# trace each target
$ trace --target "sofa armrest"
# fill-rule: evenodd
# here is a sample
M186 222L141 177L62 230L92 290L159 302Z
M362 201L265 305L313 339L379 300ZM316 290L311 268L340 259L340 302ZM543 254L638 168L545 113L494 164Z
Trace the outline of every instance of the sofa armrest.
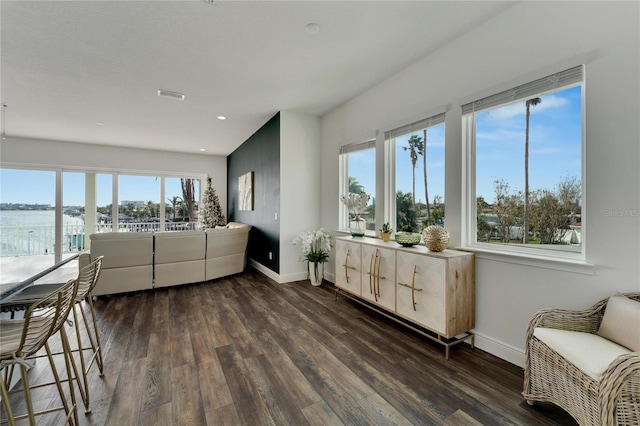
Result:
M585 332L594 334L597 330L601 319L592 309L582 310L555 309L551 308L541 310L530 320L527 332L527 341L531 338L536 327L541 327L558 329L572 331Z
M640 400L640 354L636 352L618 356L614 362L612 362L604 373L599 384L599 393L601 396L600 405L601 424L617 424L617 418L633 418L638 416L638 407L636 401Z

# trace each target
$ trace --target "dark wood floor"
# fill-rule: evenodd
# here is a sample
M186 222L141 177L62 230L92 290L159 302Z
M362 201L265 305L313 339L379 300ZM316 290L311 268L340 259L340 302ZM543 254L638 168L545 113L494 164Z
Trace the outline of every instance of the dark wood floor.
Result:
M341 296L335 301L332 284L326 282L320 287L312 287L306 282L277 284L256 271L250 270L242 274L201 284L102 298L96 301L105 358L105 377L100 379L95 368L91 373L90 389L92 413L86 416L80 408L79 418L81 425L390 425L572 425L576 424L565 412L551 405L528 406L521 396L522 369L465 344L452 349L451 360L445 361L442 347ZM35 395L39 407L52 403L52 391L40 390ZM29 373L38 381L47 375L46 362L41 362ZM52 414L40 418L39 424L60 424L60 416Z

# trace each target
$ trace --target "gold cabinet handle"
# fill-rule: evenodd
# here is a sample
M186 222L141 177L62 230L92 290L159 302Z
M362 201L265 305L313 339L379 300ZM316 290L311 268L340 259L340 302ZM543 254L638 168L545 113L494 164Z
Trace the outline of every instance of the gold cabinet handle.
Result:
M375 259L373 265L374 274L373 291L375 300L378 301L379 295L380 297L379 290L379 274L380 256L379 251L377 248L375 254Z
M418 265L414 265L413 269L412 280L411 285L406 284L404 283L398 282L399 285L409 288L411 288L412 292L412 303L414 311L416 311L415 292L416 291L421 291L424 289L420 288L416 288L415 285L415 276L417 272L416 270Z
M348 260L350 253L350 249L347 249L347 252L345 258L345 262L343 265L345 269L345 273L346 281L347 283L351 282L349 280L348 270L351 269L355 270L356 268L348 265Z
M370 261L369 272L366 273L369 275L370 293L370 294L374 294L377 302L377 298L375 295L375 265L374 254L372 254L370 258ZM376 254L376 260L377 258L377 252Z
M377 291L377 297L381 297L380 284L380 280L382 279L386 279L386 277L380 275L381 261L381 257L378 250L376 251L377 261L376 275Z

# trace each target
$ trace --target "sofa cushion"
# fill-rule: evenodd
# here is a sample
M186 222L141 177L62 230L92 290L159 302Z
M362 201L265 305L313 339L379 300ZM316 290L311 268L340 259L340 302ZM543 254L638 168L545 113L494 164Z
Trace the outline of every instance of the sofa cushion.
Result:
M207 248L206 255L207 259L217 258L235 254L245 254L247 247L249 232L249 226L237 227L221 229L214 229L210 228L206 230L206 240Z
M617 294L610 297L607 303L604 316L597 334L634 351L640 352L640 302L628 298L621 294Z
M153 259L153 234L141 232L110 232L106 233L90 234L91 248L91 255L94 259L98 256L104 256L102 268L105 269L152 265Z
M618 356L632 352L627 348L595 334L580 332L539 327L534 328L534 336L560 355L595 381L599 381L607 368Z
M160 264L182 262L189 261L204 260L206 247L205 242L206 237L204 231L165 231L155 233L155 254L154 261L156 265Z

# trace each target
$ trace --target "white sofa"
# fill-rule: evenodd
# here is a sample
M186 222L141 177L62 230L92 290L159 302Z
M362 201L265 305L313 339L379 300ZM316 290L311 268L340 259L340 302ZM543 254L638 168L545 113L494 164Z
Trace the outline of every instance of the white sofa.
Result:
M206 233L201 231L167 231L154 233L155 246L154 253L154 287L163 287L205 281Z
M235 222L231 222L225 227L206 230L206 265L205 270L206 274L205 279L210 280L229 275L243 271L246 265L246 250L248 242L249 230L248 225Z
M90 238L91 242L91 256L92 260L99 256L104 256L100 278L98 283L94 289L93 296L115 293L127 292L152 288L153 282L153 234L149 233L110 232L106 233L92 234Z
M104 255L101 277L92 294L97 295L113 294L206 281L242 272L247 264L246 255L250 225L230 221L227 226L203 231L172 231L149 233L112 232L91 235L91 258Z

